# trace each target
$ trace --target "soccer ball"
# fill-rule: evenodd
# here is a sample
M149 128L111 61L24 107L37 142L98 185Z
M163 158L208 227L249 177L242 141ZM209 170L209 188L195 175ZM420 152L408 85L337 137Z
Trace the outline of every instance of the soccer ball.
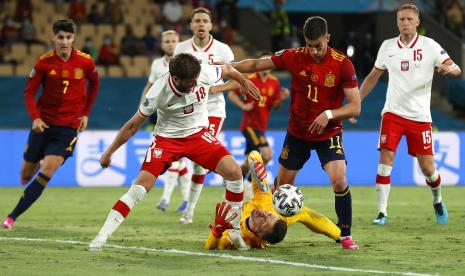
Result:
M276 212L283 216L291 216L297 214L303 206L303 195L299 188L295 186L288 184L284 184L279 187L274 193L272 199L273 206Z

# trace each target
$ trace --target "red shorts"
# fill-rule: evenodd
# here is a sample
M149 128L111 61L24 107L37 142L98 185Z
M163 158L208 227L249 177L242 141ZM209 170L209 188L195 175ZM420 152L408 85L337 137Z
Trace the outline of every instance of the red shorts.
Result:
M217 138L222 129L224 121L224 118L218 117L208 117L209 121L209 125L208 129L211 134Z
M214 172L220 160L225 156L230 154L228 150L224 147L222 143L218 140L205 129L203 129L197 133L183 138L168 138L156 136L153 143L148 149L143 163L141 169L149 172L157 177L165 172L171 165L173 161L177 161L183 157L186 157L205 168Z
M408 153L413 156L419 155L434 155L433 147L432 128L430 122L419 122L407 119L392 113L387 112L383 114L382 118L380 134L378 144L378 149L387 149L393 152L396 152L397 147L403 135L407 136L406 137L408 148Z

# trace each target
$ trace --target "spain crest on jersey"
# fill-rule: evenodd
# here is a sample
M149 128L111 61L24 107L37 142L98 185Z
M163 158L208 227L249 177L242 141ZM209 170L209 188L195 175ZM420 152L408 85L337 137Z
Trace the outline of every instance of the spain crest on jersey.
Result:
M82 79L83 77L83 70L80 68L75 68L74 73L75 80L76 79Z
M325 80L324 85L327 87L333 87L335 84L335 75L334 75L330 73L329 73L325 75Z

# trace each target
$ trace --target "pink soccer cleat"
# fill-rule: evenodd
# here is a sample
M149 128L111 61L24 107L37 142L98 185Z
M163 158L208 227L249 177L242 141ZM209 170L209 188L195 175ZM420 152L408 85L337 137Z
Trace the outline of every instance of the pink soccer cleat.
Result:
M359 246L352 240L351 236L344 236L346 237L341 237L341 244L343 248L343 249L350 250L358 250L359 248Z
M14 219L10 217L6 217L2 224L2 228L9 229L11 229L13 226L15 222L15 220Z

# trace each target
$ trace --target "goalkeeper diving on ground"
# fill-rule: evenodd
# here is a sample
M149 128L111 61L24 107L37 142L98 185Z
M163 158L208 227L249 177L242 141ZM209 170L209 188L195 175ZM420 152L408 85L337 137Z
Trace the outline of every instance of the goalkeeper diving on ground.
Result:
M288 226L297 222L302 223L313 232L322 234L329 237L335 241L339 241L340 235L340 229L330 219L306 206L301 209L299 213L289 217L285 217L280 215L274 210L272 202L272 193L267 183L266 177L267 173L260 154L256 151L252 151L248 157L248 161L252 175L253 197L249 202L245 203L242 208L242 215L240 223L240 229L233 229L232 222L238 214L234 212L230 212L231 207L224 202L217 204L214 224L209 225L211 232L205 244L205 249L219 249L246 250L252 248L256 248L265 249L271 244L277 243L283 240L286 234Z

